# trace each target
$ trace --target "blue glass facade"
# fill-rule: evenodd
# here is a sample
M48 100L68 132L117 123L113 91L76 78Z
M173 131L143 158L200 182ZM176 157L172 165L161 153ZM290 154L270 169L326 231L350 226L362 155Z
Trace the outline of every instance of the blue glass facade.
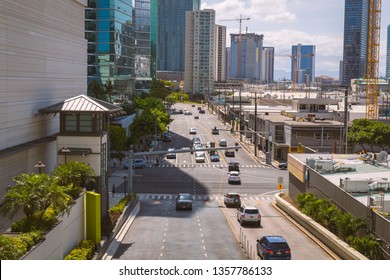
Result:
M291 68L291 81L295 80L294 79L294 69L297 71L295 83L307 84L314 83L315 73L315 45L301 45L299 44L292 46L292 51L291 55L292 59ZM295 68L294 66L295 62L297 64Z
M120 95L130 95L134 90L134 51L133 6L131 0L88 0L88 7L85 11L85 36L88 41L88 84L95 79L103 85L109 78L114 86L114 91Z
M390 79L390 25L388 25L387 30L387 46L386 63L386 78L389 79Z
M157 47L157 70L162 71L175 71L184 72L185 56L185 15L186 11L193 11L200 10L200 0L158 0L158 14L157 37L158 42Z
M344 85L350 85L352 79L361 78L365 77L366 70L367 50L367 40L368 18L369 0L345 0L344 32L344 36L342 80L341 83Z

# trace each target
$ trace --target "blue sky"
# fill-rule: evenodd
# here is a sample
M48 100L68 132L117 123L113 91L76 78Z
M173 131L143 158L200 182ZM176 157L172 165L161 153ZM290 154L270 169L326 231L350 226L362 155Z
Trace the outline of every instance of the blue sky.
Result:
M216 13L216 23L227 26L228 40L227 44L229 45L230 33L239 33L239 21L220 21L224 19L239 19L241 14L244 19L250 16L250 20L242 21L242 32L264 34L264 46L275 47L275 79L280 79L285 75L289 79L290 65L290 58L282 55L291 54L291 46L300 43L304 45L316 45L316 76L324 74L338 78L339 62L342 58L344 14L344 0L202 0L202 9L214 9ZM381 76L385 74L387 27L390 23L390 0L382 0L381 26L380 65L379 70Z

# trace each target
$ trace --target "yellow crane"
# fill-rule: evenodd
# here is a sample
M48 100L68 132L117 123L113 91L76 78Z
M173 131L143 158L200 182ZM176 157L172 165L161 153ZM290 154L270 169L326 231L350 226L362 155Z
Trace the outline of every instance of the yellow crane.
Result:
M367 51L366 74L366 119L378 119L378 83L379 61L380 37L380 28L381 6L381 0L369 0L368 26Z
M239 29L238 46L238 62L237 75L239 79L241 72L240 74L241 58L241 51L242 39L241 35L242 21L245 20L250 20L250 18L243 18L240 14L240 18L236 19L224 19L219 21L239 21Z

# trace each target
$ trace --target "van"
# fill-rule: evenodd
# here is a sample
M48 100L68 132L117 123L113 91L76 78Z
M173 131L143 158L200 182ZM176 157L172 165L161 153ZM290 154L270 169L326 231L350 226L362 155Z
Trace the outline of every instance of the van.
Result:
M203 151L198 151L200 152L195 152L195 162L198 163L204 163L205 161L205 152Z

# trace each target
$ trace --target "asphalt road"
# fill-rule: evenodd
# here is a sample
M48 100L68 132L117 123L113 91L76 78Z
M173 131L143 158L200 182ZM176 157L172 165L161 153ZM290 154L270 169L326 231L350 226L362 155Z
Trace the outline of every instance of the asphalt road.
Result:
M274 195L277 191L278 177L283 177L284 186L288 186L287 172L254 160L253 156L244 149L240 149L233 158L227 158L220 152L221 162L211 162L207 153L205 163L195 163L194 155L187 153L177 154L176 159L162 159L160 165L136 170L133 181L133 188L141 202L141 210L127 233L114 258L119 259L187 259L195 260L214 259L256 259L255 245L256 239L269 234L282 235L286 238L292 249L293 259L332 259L327 253L275 209L272 205ZM214 126L221 128L221 123L212 114L198 114L197 108L190 105L178 104L176 110L187 108L193 115L176 114L171 117L175 120L169 125L173 141L163 143L162 149L190 147L193 135L189 135L189 129L194 126L197 130L196 136L201 138L202 142L213 141L217 143L219 139L226 139L229 147L237 141L228 131L220 131L220 135L212 135L211 130ZM228 192L237 192L241 194L243 204L258 206L263 218L262 227L241 227L236 219L236 209L226 208L223 203L223 195ZM190 211L176 211L175 206L175 196L179 193L190 193L193 197L194 209ZM230 185L227 180L228 176L227 163L233 159L240 162L241 185ZM194 119L194 115L199 115L199 119Z

